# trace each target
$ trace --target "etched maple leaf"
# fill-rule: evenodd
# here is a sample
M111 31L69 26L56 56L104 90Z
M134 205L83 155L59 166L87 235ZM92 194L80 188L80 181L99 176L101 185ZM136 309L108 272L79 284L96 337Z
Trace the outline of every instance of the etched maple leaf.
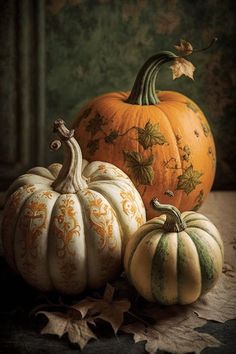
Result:
M177 51L181 52L181 54L186 56L192 54L193 50L193 48L190 42L187 41L183 39L181 39L179 45L175 45L174 47L175 47Z
M193 170L193 166L191 164L183 173L182 175L178 176L178 182L177 189L182 190L188 195L191 191L193 191L198 184L203 183L200 181L200 177L204 174L196 170Z
M123 322L123 317L124 313L128 311L130 307L130 302L126 299L117 300L113 300L114 290L116 289L109 284L107 284L104 294L102 299L88 298L81 301L77 304L72 307L80 312L84 319L86 315L95 319L101 319L109 323L112 327L115 333L118 331Z
M148 121L143 128L138 127L137 129L138 133L138 140L145 150L154 145L162 145L167 142L164 136L160 131L159 123L155 124L153 124L149 121Z
M99 131L100 131L102 126L107 124L106 120L105 122L103 115L102 117L99 113L96 113L95 117L91 118L88 123L86 127L86 131L90 132L93 136L94 135Z
M154 175L154 171L152 165L154 161L154 157L153 154L152 154L146 158L143 157L139 152L133 151L123 151L125 163L127 167L131 172L136 182L141 184L144 185L151 185L153 181Z
M99 149L99 139L91 139L93 140L89 140L87 144L87 148L89 153L92 155Z
M71 343L77 343L82 350L90 339L97 339L96 335L92 331L89 327L87 323L95 324L93 319L81 319L77 312L69 310L66 313L60 312L38 311L37 314L42 314L47 317L48 321L44 328L41 330L41 334L49 334L56 335L60 337L67 333L69 339Z
M183 75L190 77L193 81L193 74L195 70L195 68L193 64L189 61L181 57L176 57L178 58L175 58L173 63L170 67L172 71L173 76L173 80L174 79L181 77Z

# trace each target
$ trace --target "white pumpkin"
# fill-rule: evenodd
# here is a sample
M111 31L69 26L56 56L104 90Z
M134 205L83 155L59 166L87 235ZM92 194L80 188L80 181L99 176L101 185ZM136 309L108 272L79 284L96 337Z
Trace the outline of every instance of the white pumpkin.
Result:
M6 258L11 267L20 273L29 284L44 291L49 291L55 289L60 292L71 294L77 294L88 288L97 288L118 275L121 269L123 250L129 238L146 219L144 206L141 198L130 179L122 171L111 164L97 161L90 163L82 159L81 150L71 131L66 128L62 120L57 120L54 124L54 130L60 138L51 144L52 149L58 149L62 143L66 152L63 165L53 164L47 168L41 167L35 167L16 179L10 187L3 215L2 230L3 247Z

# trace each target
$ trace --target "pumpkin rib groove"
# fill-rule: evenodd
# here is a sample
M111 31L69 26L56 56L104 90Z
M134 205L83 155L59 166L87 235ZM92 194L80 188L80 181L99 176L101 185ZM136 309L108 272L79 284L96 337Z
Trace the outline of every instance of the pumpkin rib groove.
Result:
M111 205L116 217L116 219L118 223L120 232L120 236L122 240L123 243L124 241L124 233L123 229L125 224L121 225L121 214L119 211L118 207L116 207L113 199L109 197L108 193L107 193L103 190L96 186L91 186L91 189L100 194L105 198L109 205Z
M174 129L169 119L169 117L167 113L162 109L164 107L162 106L157 106L157 108L161 111L163 115L166 119L165 119L168 124L170 128L170 130L172 134L173 140L175 143L176 147L178 151L178 162L181 166L180 172L182 172L179 174L182 174L184 170L183 163L183 162L180 156L181 156L179 146L178 146L176 137ZM183 192L182 190L178 190L178 191L180 195L178 206L177 204L176 206L178 209L181 204L182 200Z
M168 233L164 232L161 236L156 248L153 259L152 260L151 281L152 286L151 287L152 294L154 299L159 302L164 304L166 299L163 296L164 284L165 280L164 265L166 258L168 254Z
M222 258L224 254L222 245L220 243L215 236L206 229L202 227L199 227L195 225L191 225L191 227L189 224L188 229L198 229L206 233L206 235L207 235L211 236L216 243L220 249L222 256Z
M199 257L201 272L202 281L201 282L201 295L207 292L214 284L214 274L215 272L213 259L208 251L205 243L201 241L199 237L196 233L189 230L185 230L194 243Z
M81 216L84 228L84 237L85 247L85 251L86 267L85 266L86 271L86 275L85 277L86 281L85 288L87 288L89 283L88 278L89 278L88 271L89 266L88 251L88 240L89 234L88 223L88 219L87 214L85 210L86 209L82 207L82 199L80 195L82 191L78 191L80 192L75 193L76 198L77 198L81 208Z
M49 179L51 183L54 179L55 179L53 175L49 169L45 167L40 167L36 166L38 167L34 167L27 171L27 174L32 174ZM49 177L46 177L47 176Z
M192 219L195 220L200 220L201 217L201 220L209 221L209 219L205 216L197 212L191 211L193 212L189 211L185 211L187 212L183 212L182 215L183 219L187 222L189 222L188 217L190 217L194 216L198 219Z
M152 229L147 232L149 233L145 233L146 230L143 230L144 234L139 235L138 239L133 246L131 252L129 256L127 267L127 275L128 279L130 279L132 278L130 272L132 260L139 245L145 237L150 236L150 235L152 232L154 237L158 231L159 230L155 227L152 231ZM161 231L161 228L160 229Z
M54 283L53 278L51 274L50 259L52 257L49 257L50 249L50 240L51 242L50 236L52 239L52 235L54 237L56 236L53 234L51 234L52 225L54 220L51 218L50 217L49 230L49 237L47 237L47 258L46 263L47 261L48 274L52 284L53 288L56 289L56 287ZM57 202L59 202L60 194L58 194L58 196L54 203L51 214L51 216L55 214L54 213L56 206ZM57 193L56 191L55 193Z

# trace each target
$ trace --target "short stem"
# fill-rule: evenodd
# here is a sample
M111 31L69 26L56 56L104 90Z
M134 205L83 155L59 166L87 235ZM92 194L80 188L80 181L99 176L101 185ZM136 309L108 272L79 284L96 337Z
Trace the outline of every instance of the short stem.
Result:
M175 207L171 205L167 204L160 204L157 198L153 198L151 202L152 207L157 211L166 214L166 220L163 226L164 230L168 232L179 232L183 231L186 227L186 225L181 216L181 214L179 210Z
M52 185L53 189L58 192L62 194L70 193L74 193L87 187L87 183L82 175L82 155L81 150L78 143L74 137L74 130L68 130L65 125L65 122L61 119L59 119L54 122L54 132L58 134L59 140L53 141L50 146L52 150L57 150L62 144L65 151L64 161L61 169L58 176Z
M160 102L156 94L156 83L157 75L159 71L161 66L165 63L172 61L178 57L174 53L166 51L162 51L148 59L141 68L138 73L133 87L129 96L127 102L131 104L142 105L154 105Z

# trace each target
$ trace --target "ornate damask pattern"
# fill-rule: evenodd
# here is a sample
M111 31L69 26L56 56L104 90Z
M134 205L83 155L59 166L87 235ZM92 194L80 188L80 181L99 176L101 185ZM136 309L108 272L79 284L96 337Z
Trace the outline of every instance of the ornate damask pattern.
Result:
M75 253L69 246L73 242L73 237L79 237L81 228L79 224L75 208L75 201L68 196L61 199L57 215L55 215L52 222L56 237L61 241L61 246L57 245L57 257L64 258L67 253L74 257Z
M39 256L38 239L42 234L43 231L46 227L48 219L48 213L46 203L39 199L38 201L33 200L28 203L23 209L20 218L19 224L19 228L21 231L21 247L22 253L21 257L24 258L28 253L32 258L36 258Z
M99 251L103 250L107 247L111 251L117 247L117 241L114 235L113 224L114 220L116 216L114 211L109 204L104 202L103 198L96 196L98 195L94 193L90 190L87 190L84 195L86 196L88 201L89 209L90 222L91 226L99 236L98 245L99 243Z
M131 218L135 218L137 225L137 227L141 226L145 221L143 217L139 212L137 207L134 203L135 197L133 192L131 191L123 191L119 193L122 199L121 206L122 204L122 209L126 215L130 216Z

